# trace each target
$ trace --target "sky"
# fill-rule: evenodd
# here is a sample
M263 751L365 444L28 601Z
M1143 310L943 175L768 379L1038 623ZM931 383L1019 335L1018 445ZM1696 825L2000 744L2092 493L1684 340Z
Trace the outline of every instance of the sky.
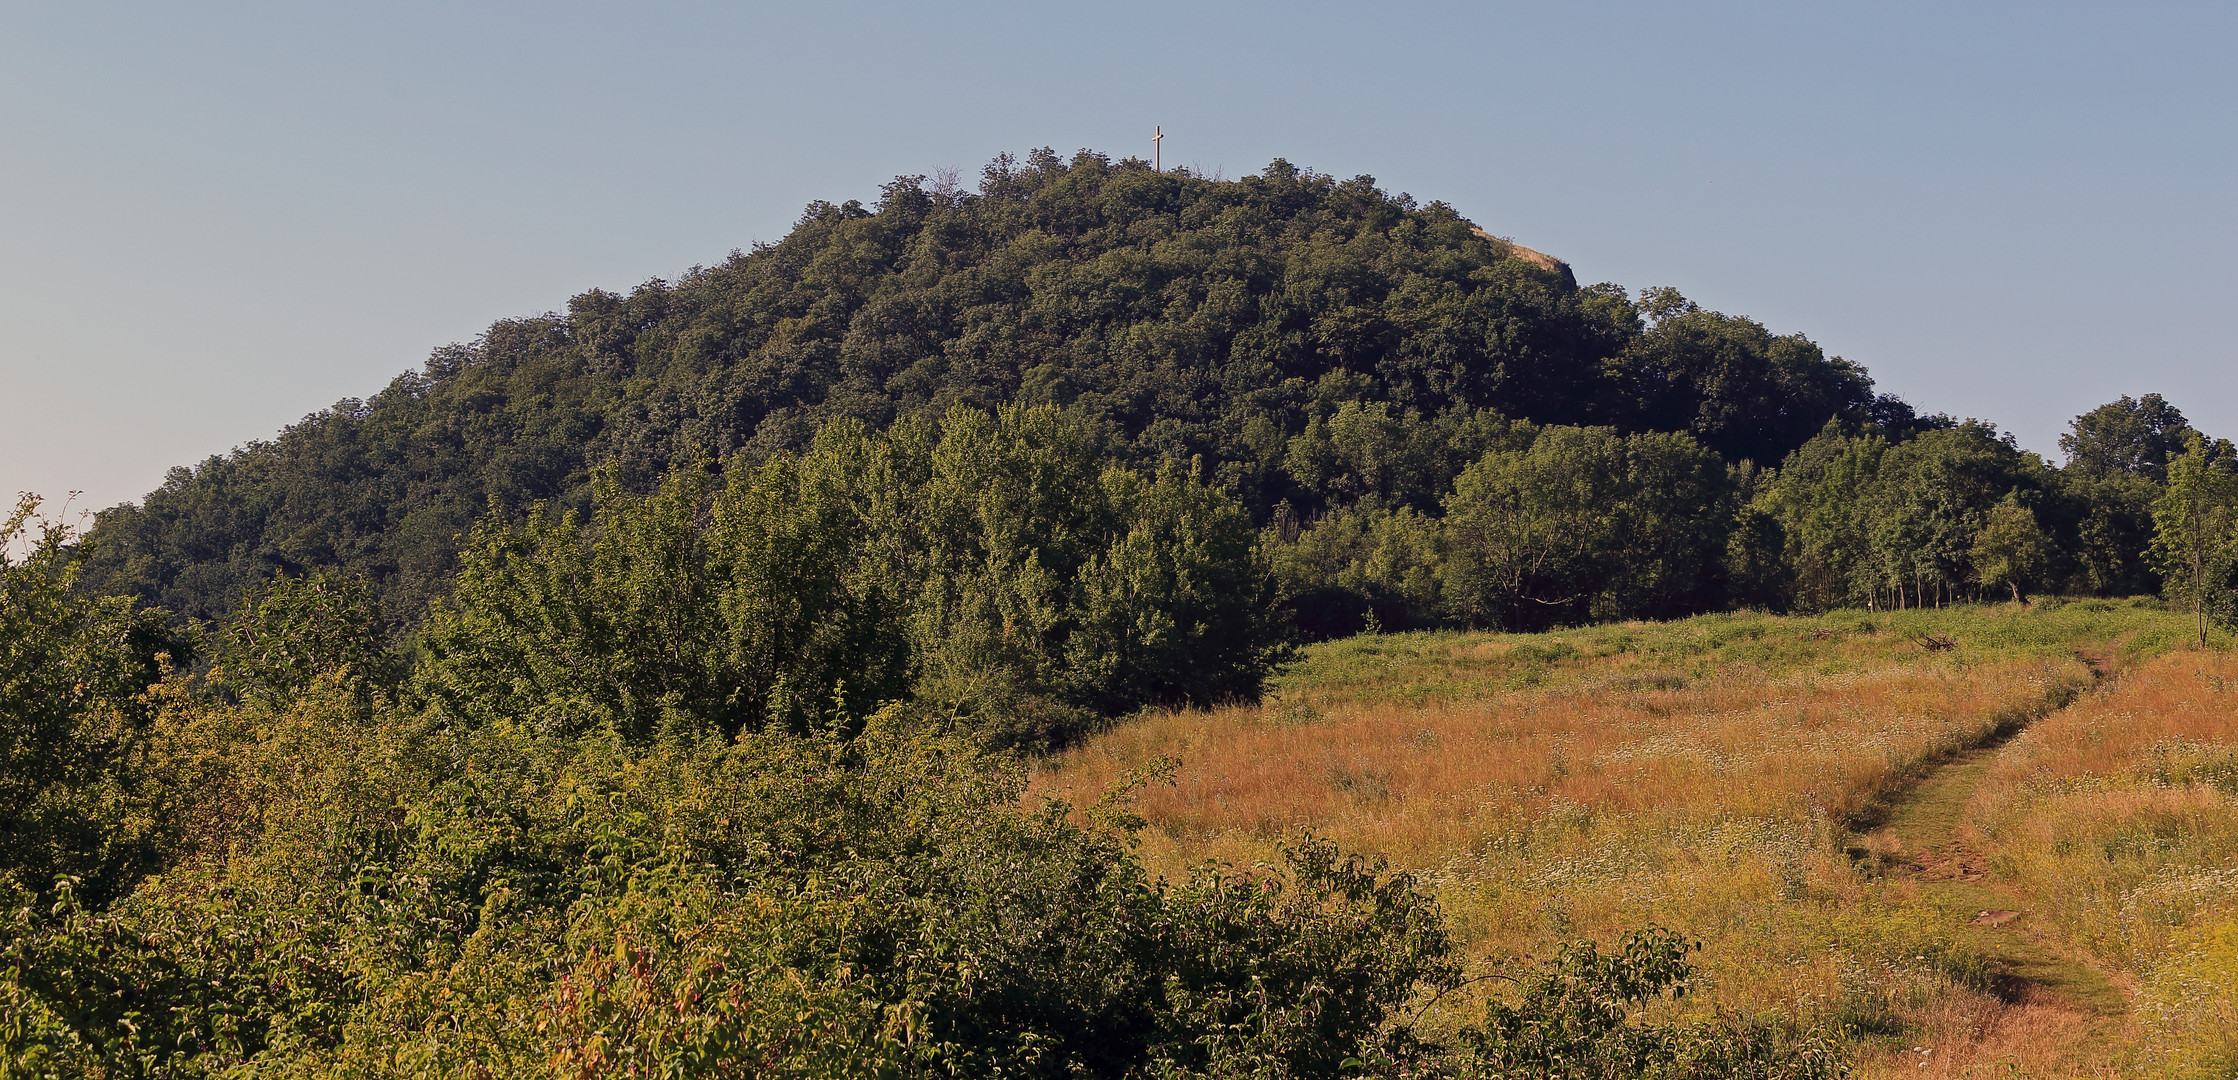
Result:
M1448 203L1490 232L1569 260L1581 281L1676 287L1701 305L1809 336L1925 411L1988 419L2051 458L2071 416L2124 394L2162 393L2209 433L2238 437L2238 347L2226 327L2238 276L2237 6L1799 2L1755 4L1055 3L847 4L45 4L0 0L0 493L32 491L80 510L140 499L172 469L260 438L344 397L362 397L499 318L554 310L588 287L624 290L784 235L810 200L875 199L880 183L1046 146L1148 157L1153 124L1165 130L1164 161L1235 178L1276 159Z

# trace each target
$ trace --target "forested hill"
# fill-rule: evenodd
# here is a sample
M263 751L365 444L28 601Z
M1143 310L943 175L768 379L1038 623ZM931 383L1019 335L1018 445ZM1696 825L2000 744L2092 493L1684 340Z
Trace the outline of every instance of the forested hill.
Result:
M877 426L961 404L1060 404L1109 459L1138 466L1194 456L1262 522L1286 499L1297 513L1364 502L1429 509L1514 420L1687 432L1731 461L1778 462L1833 420L1902 426L1912 411L1873 390L1862 368L1747 320L1699 310L1672 291L1577 285L1563 265L1485 234L1446 205L1383 192L1368 176L1342 182L1276 160L1262 174L1228 182L1083 152L1066 161L1047 151L988 165L976 192L911 176L886 185L876 205L813 203L785 239L622 295L597 289L570 299L565 312L500 321L470 345L450 345L367 400L348 399L264 441L174 472L145 502L101 514L88 581L191 616L217 616L273 571L333 565L373 580L392 619L409 620L446 586L462 536L483 514L519 515L537 501L587 505L593 468L612 462L626 486L643 491L679 455L762 456L803 446L824 420L851 416Z

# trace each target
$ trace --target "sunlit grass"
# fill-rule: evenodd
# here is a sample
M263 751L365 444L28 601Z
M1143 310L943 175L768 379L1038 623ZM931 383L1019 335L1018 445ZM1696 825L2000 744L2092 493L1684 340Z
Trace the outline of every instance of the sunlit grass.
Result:
M2073 940L2137 982L2136 1014L2155 1075L2225 1077L2238 1073L2238 658L2226 652L2181 652L2155 658L2123 673L2115 685L2025 733L2002 757L1970 808L1969 820L2004 853L1996 869L2039 900Z
M2094 602L1787 618L1744 614L1527 635L1423 634L1366 636L1315 646L1262 706L1142 716L1042 765L1035 790L1085 805L1126 773L1164 756L1177 759L1172 782L1140 793L1144 858L1169 877L1208 857L1249 864L1304 828L1419 873L1437 892L1466 950L1482 964L1547 953L1560 939L1609 938L1654 921L1701 938L1712 1001L1747 1011L1780 1008L1857 1031L1869 1070L1954 1076L1983 1062L1913 1054L1910 1047L1961 1041L2007 1005L1988 993L1992 973L1957 912L1904 877L1881 876L1850 849L1892 796L1937 763L2063 706L2093 685L2092 659L2109 665L2159 654L2183 639L2184 623L2146 602ZM1458 1016L1474 1006L1457 998L1440 1004Z

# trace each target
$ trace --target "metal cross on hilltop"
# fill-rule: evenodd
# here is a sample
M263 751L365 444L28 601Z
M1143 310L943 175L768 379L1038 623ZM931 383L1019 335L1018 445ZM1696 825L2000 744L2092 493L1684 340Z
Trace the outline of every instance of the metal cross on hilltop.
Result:
M1154 150L1154 171L1162 172L1161 142L1163 137L1162 132L1162 126L1154 126L1153 146Z

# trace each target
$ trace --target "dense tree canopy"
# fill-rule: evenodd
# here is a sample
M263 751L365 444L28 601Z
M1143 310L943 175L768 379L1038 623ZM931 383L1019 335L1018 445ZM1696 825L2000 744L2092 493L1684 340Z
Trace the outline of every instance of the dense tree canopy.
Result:
M444 589L463 536L492 507L510 521L542 502L588 512L599 467L624 489L645 494L677 460L754 461L808 446L819 426L842 418L878 428L962 405L1059 405L1106 459L1154 475L1158 462L1204 459L1205 478L1228 489L1262 523L1286 500L1298 515L1371 501L1434 512L1461 470L1497 444L1509 420L1684 432L1724 457L1775 464L1826 424L1909 418L1901 403L1875 399L1862 369L1745 319L1702 311L1666 289L1636 302L1617 286L1578 287L1562 265L1487 235L1447 207L1274 162L1262 174L1228 182L1083 152L1067 161L1047 152L991 163L975 193L909 176L887 185L876 205L813 203L785 239L623 294L592 289L558 313L501 321L471 344L447 347L370 399L344 401L265 441L175 472L140 504L102 514L90 580L190 616L220 617L246 585L281 571L337 566L373 581L392 626L410 625Z
M511 718L565 733L609 728L641 738L681 714L730 734L770 726L799 732L904 699L935 707L994 743L1046 745L1143 706L1255 699L1285 637L1255 531L1233 499L1170 464L1152 478L1102 464L1053 408L1006 407L993 416L957 405L938 424L912 419L875 434L853 421L829 423L805 452L730 470L717 491L704 460L673 469L651 496L632 496L602 472L590 521L535 512L518 525L488 518L469 542L455 587L424 624L410 690L449 714L477 726Z
M2158 394L2148 394L2137 400L2126 395L2076 418L2069 432L2060 437L2060 445L2073 469L2092 474L2121 474L2163 480L2169 460L2186 450L2186 438L2193 430L2180 411Z
M1143 564L1142 545L1092 553L1080 543L1134 494L1114 489L1050 517L1035 500L1115 465L1158 492L1163 469L1187 471L1265 529L1290 618L1308 636L1376 626L1507 625L1672 614L1742 602L1772 607L1932 603L1994 591L2151 592L2162 569L2146 555L2168 463L2194 432L2160 395L2121 399L2076 418L2056 469L1979 422L1922 416L1804 337L1701 308L1670 288L1579 287L1561 263L1488 235L1446 207L1277 163L1229 182L1081 153L1067 162L1046 151L989 165L976 192L903 176L874 205L813 203L785 239L623 294L592 289L557 313L498 322L472 344L447 346L371 400L342 402L265 441L175 472L159 491L100 516L83 580L189 617L222 618L257 581L324 567L367 582L394 642L440 603L462 565L473 582L525 570L490 553L509 545L554 559L605 499L651 496L674 467L695 461L753 476L813 516L822 479L788 473L833 425L868 434L934 421L954 408L1047 407L1071 456L1032 467L1072 477L1053 489L950 459L925 480L981 524L925 510L893 543L924 541L942 569L909 587L972 592L877 599L931 618L1010 628L993 641L968 628L906 677L852 645L764 642L731 650L840 649L857 694L947 677L960 697L1108 711L1157 695L1055 689L1093 664L1058 652L1165 639L1166 629L1054 616L1052 585L1097 595L1200 586ZM762 536L772 565L826 572L810 536L865 527L849 508ZM1650 447L1685 447L1680 472L1632 475ZM1098 685L1166 686L1178 674L1111 670ZM714 476L662 513L737 487ZM970 649L1041 660L953 666ZM985 684L984 672L1033 669L1032 686ZM865 562L830 580L887 582ZM620 619L626 596L594 602Z
M2227 520L2238 489L2220 486L2229 458L2197 436L2160 471L2051 466L1984 422L1893 418L1890 423L1828 424L1772 469L1725 461L1687 434L1513 423L1484 438L1485 453L1461 472L1441 507L1425 512L1366 499L1303 526L1281 513L1265 532L1297 626L1308 635L1342 635L1368 627L1493 626L1519 629L1613 618L1657 617L1734 605L1775 608L1908 607L2036 592L2131 595L2169 587L2184 605L2209 613L2229 595L2227 566L2238 564ZM2088 441L2120 403L2077 417L2071 442Z

